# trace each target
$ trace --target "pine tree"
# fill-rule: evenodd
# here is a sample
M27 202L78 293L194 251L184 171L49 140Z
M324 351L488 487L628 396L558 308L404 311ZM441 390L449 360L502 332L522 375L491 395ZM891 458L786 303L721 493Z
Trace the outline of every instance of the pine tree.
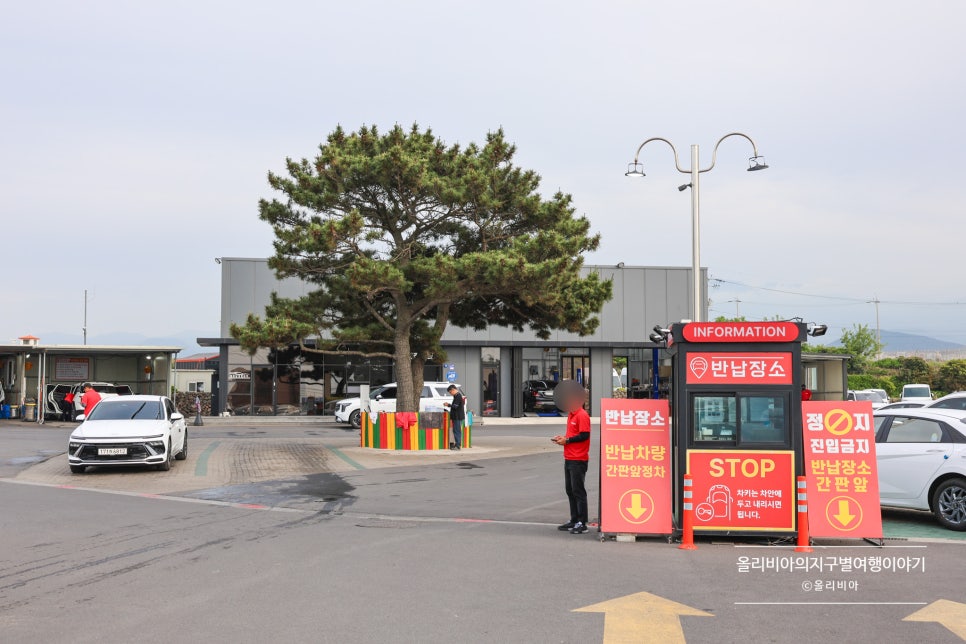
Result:
M539 175L512 165L516 148L505 140L502 130L487 134L485 145L447 146L430 132L415 125L408 131L398 125L382 136L373 126L348 134L340 127L330 134L313 161L287 159L287 176L269 173L269 184L284 197L259 202L259 217L273 227L275 252L268 262L279 278L297 277L319 287L301 299L272 298L263 319L252 314L244 325L232 325L232 333L246 350L300 343L307 352L394 358L396 367L398 411L417 411L426 360L446 358L439 340L448 324L477 329L499 324L546 339L554 328L586 335L596 330L600 308L612 295L612 284L595 273L581 275L584 253L597 249L600 235L591 235L588 219L576 215L570 195L558 192L548 199L538 193ZM306 338L319 338L315 349L304 345Z

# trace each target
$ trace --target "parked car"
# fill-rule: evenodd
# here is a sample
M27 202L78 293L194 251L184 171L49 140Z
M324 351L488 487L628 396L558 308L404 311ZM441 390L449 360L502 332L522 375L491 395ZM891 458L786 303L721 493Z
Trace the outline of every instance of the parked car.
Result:
M883 398L876 390L849 390L847 393L846 400L851 401L871 401L873 409L878 409L888 404L888 397Z
M903 386L900 402L922 402L925 404L932 402L932 397L929 385L925 384L907 384Z
M966 392L954 392L925 405L925 408L938 410L940 409L966 413Z
M523 383L523 408L524 412L546 413L556 413L558 412L553 395L557 383L553 381L541 380L528 380Z
M895 402L881 407L876 411L880 411L896 409L902 409L921 408L925 406L923 402Z
M881 506L926 510L931 511L941 525L953 530L966 531L966 424L963 419L945 414L943 410L917 409L875 411L876 445L880 500Z
M185 420L169 398L162 396L132 395L111 397L100 401L87 418L82 413L77 418L83 422L71 433L68 444L68 461L71 472L78 474L93 466L153 465L163 472L170 469L172 459L185 460L188 454L188 436Z
M462 394L461 386L456 383L438 381L434 382L425 382L421 394L419 411L443 411L443 403L452 401L452 397L447 391L448 387L454 383ZM370 413L396 412L397 383L389 383L370 391ZM337 403L335 409L335 418L337 422L348 424L356 428L361 427L361 401L359 397L343 399Z
M84 388L89 383L93 389L100 394L102 400L117 396L124 396L133 395L133 392L129 386L125 385L116 385L111 383L101 382L91 382L73 385L70 392L74 394L74 419L85 411L81 398L84 393Z

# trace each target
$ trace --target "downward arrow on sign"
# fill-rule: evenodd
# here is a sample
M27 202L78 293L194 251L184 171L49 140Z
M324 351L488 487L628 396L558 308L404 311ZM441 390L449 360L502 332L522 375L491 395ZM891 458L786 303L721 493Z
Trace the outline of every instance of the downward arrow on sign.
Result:
M848 526L856 516L850 513L850 508L848 500L838 500L838 513L833 516L845 527L849 527Z
M575 612L605 613L605 623L603 644L613 644L627 642L639 642L647 644L685 644L685 639L680 620L680 616L691 616L712 617L712 614L645 592L641 592L576 609Z
M630 515L635 519L638 519L647 512L647 508L642 506L642 495L638 493L633 493L631 496L631 503L630 507L625 508Z

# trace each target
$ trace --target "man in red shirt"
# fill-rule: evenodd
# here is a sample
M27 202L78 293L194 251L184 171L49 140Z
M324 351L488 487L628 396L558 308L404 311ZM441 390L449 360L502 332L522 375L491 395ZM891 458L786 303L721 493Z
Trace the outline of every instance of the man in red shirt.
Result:
M569 500L571 517L570 521L557 528L562 531L568 531L572 534L582 534L587 532L588 506L585 478L588 468L591 425L589 415L583 407L584 397L584 387L575 381L565 381L558 384L558 389L563 388L559 393L555 390L555 396L560 402L559 407L568 413L566 435L556 435L551 441L564 447L565 490Z
M89 417L90 413L101 400L100 394L89 384L84 384L84 393L81 397L81 402L84 407L85 418Z
M807 388L804 383L801 387L801 401L810 401L812 397L812 392Z

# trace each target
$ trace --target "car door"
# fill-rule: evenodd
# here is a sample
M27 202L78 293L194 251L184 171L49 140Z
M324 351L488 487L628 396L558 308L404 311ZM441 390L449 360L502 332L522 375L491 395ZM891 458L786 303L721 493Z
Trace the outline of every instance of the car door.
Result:
M370 401L370 411L372 414L385 412L390 413L395 412L396 408L397 387L385 387L377 396Z
M954 446L946 428L937 420L907 416L893 416L890 424L882 429L877 436L876 447L880 497L883 504L915 505L914 501L922 496L940 468L945 464L952 453Z
M436 399L436 396L430 386L424 385L420 395L419 408L420 412L431 411L429 410L437 411L442 408L442 401Z
M175 419L173 417L177 412L171 400L166 398L163 401L165 416L170 425L172 449L173 453L178 453L183 449L186 430L185 422L183 418Z

